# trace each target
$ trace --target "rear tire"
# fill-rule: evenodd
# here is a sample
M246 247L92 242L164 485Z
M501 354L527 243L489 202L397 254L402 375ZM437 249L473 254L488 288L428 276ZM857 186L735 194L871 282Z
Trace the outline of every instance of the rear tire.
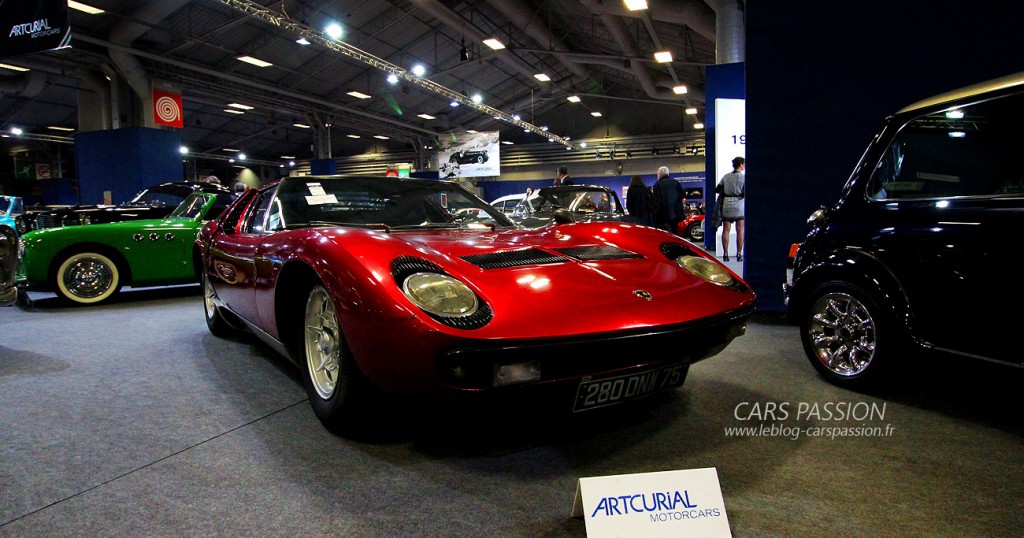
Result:
M800 321L802 343L808 358L817 371L831 383L850 388L871 386L882 382L895 366L898 354L905 349L905 333L896 321L882 308L871 294L856 286L845 282L834 281L822 284L812 292Z
M684 231L683 237L693 242L703 242L704 236L703 221L697 221L689 224Z
M54 288L59 295L66 300L83 305L92 304L98 304L108 300L120 290L121 284L121 272L115 262L103 254L92 252L79 252L67 256L61 263L56 271Z
M216 306L216 292L210 283L209 278L205 271L201 272L201 281L203 286L204 300L204 308L206 321L209 331L214 335L220 337L230 337L236 335L241 331L227 321L220 307Z

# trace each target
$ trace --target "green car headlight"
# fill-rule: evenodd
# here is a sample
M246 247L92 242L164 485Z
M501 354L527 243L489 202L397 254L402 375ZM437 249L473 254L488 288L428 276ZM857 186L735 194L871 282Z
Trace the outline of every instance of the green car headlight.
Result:
M734 281L732 275L723 267L713 261L697 256L684 255L675 258L676 263L692 274L706 281L723 286L730 286Z
M419 272L410 275L404 281L402 288L405 295L420 308L431 314L444 317L462 317L471 315L477 311L479 304L475 293L462 282L447 275L429 272Z

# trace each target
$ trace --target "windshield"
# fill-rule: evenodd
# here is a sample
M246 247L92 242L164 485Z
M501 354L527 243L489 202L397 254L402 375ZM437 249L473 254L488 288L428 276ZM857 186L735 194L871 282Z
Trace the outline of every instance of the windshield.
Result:
M568 190L554 188L556 189L541 189L537 197L520 203L516 212L550 212L560 208L568 209L574 212L591 213L595 212L604 213L616 210L616 204L607 192L600 189L582 190L574 189Z
M0 215L6 216L12 204L10 199L2 197L0 197Z
M382 225L391 228L420 228L431 227L454 228L482 228L496 226L512 226L511 222L499 211L457 184L433 180L405 180L362 177L335 178L327 177L287 178L282 181L277 194L280 210L281 226L288 228L316 224Z
M180 218L195 219L203 214L203 209L209 199L215 195L200 193L193 193L180 204L168 218Z
M177 185L157 185L140 191L132 200L121 205L147 205L155 207L169 206L172 207L179 205L187 195L191 193L191 189Z

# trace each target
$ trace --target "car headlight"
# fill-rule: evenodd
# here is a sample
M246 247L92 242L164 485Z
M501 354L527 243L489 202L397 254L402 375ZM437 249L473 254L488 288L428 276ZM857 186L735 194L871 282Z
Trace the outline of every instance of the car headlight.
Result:
M730 286L734 281L732 275L723 267L715 262L699 256L683 255L675 258L676 263L692 274L706 281L723 286Z
M442 274L429 272L416 272L405 278L402 287L404 294L418 307L431 314L448 317L463 317L472 315L478 310L479 303L475 294L470 288L460 281L450 276Z

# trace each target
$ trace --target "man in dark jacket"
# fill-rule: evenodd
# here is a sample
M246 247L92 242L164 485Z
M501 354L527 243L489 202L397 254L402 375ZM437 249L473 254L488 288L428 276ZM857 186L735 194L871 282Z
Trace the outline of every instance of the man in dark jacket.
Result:
M573 180L569 177L567 167L563 165L558 168L557 172L557 176L554 182L554 186L567 186L575 184Z
M658 203L657 211L654 217L655 225L662 229L675 233L678 222L685 218L685 214L682 201L684 196L683 188L678 181L670 177L668 167L663 166L658 169L657 174L658 178L653 187L653 194Z

